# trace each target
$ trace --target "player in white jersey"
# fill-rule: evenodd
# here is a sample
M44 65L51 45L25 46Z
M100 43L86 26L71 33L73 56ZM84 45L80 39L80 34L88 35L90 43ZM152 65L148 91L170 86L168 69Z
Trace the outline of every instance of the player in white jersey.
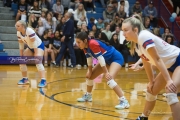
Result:
M132 41L132 50L136 48L137 48L138 53L141 58L149 80L149 82L147 86L146 97L146 103L144 109L144 110L141 116L139 116L137 120L148 120L148 117L150 113L153 109L154 108L158 93L165 87L167 95L166 96L168 105L170 105L172 113L174 120L180 120L180 116L179 112L180 108L180 104L176 93L179 91L177 91L180 86L180 76L179 78L180 70L180 49L175 46L169 44L164 41L160 38L154 35L150 32L146 30L144 30L144 27L140 20L135 17L131 17L123 21L122 27L123 33L126 39L127 40ZM159 69L160 73L155 77L154 76L152 70L152 65L154 65Z
M15 26L17 30L17 35L19 43L20 55L21 56L34 57L39 59L39 61L36 61L36 66L39 72L41 79L40 84L39 82L38 87L45 87L47 85L45 77L45 72L44 67L42 63L42 59L44 54L44 45L41 40L36 34L34 30L26 26L26 23L23 21L19 20L15 25ZM23 78L17 83L20 85L29 84L29 81L27 75L27 68L26 64L20 64L20 69L22 73ZM26 49L24 49L24 44L28 45Z

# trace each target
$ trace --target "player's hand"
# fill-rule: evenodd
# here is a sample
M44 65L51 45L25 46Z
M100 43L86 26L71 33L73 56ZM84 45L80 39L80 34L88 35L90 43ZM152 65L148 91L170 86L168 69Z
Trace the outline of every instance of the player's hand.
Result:
M177 89L176 84L175 86L172 80L170 80L166 83L166 87L164 88L166 88L166 92L169 93L176 93Z
M90 78L92 73L92 71L88 70L86 74L86 78Z
M153 82L149 82L147 86L147 91L151 93L152 94L153 93L152 89L154 85L154 80Z
M109 73L108 71L106 74L105 72L105 77L108 81L112 79L112 77Z
M130 68L128 69L132 69L134 71L138 71L143 69L144 67L137 64L133 64L129 65Z

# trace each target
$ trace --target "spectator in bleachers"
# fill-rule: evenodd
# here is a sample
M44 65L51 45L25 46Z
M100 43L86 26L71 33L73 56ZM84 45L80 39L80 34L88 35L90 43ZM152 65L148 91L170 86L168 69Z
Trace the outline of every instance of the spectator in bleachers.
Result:
M64 26L65 22L66 22L64 17L62 17L59 24L56 26L56 31L59 31L60 33L61 36L62 34L62 33Z
M160 33L160 29L157 27L156 26L153 30L153 34L154 34L159 37L161 37Z
M174 45L174 37L170 35L167 35L165 39L166 42L172 45Z
M39 37L43 37L42 36L45 30L43 23L40 18L38 21L38 25L36 29L36 32Z
M77 9L79 4L80 4L80 0L71 0L70 5L69 9L70 8Z
M173 12L177 13L177 9L179 6L179 13L176 15L180 16L180 0L171 0L173 4Z
M111 40L110 41L110 45L111 45L117 50L120 52L120 45L118 37L118 34L114 33L112 36Z
M61 2L62 1L58 0L56 2L56 4L54 4L52 9L55 17L57 18L59 14L63 15L64 13L64 8L62 4L61 6Z
M128 57L130 54L129 49L130 51L129 47L130 49L130 42L125 39L123 42L122 48L119 49L121 49L121 53L122 53L124 59L125 67L128 68Z
M108 0L106 4L109 5L109 4L113 4L113 0Z
M118 2L118 12L120 8L120 6L124 6L124 10L126 13L126 17L129 17L129 2L126 0L120 0L120 2Z
M84 8L84 5L83 4L79 4L77 9L74 11L74 15L75 25L77 25L77 23L80 19L83 15L86 19L86 21L88 24L86 12ZM77 29L77 26L76 27Z
M98 37L99 39L100 40L108 44L110 44L110 41L107 36L104 32L100 32Z
M115 18L112 22L111 20L110 26L110 30L111 32L115 31L116 26L121 26L121 22L122 23L120 18L119 17L118 13L116 13Z
M106 2L107 4L106 0L97 0L100 1L101 4L103 8L106 8Z
M153 28L150 24L150 18L149 17L145 17L144 20L144 27L148 30L152 32Z
M61 4L63 5L64 9L64 13L66 13L66 11L70 8L70 4L71 0L61 0Z
M87 27L87 24L86 23L82 23L81 25L81 29L79 29L75 32L77 33L78 32L86 32L88 35L89 31Z
M98 36L100 32L100 30L96 28L98 27L95 25L92 26L92 31L90 31L94 33L94 38L98 38Z
M59 31L55 31L54 37L53 40L53 49L55 56L56 57L60 50L61 44L60 38L60 34Z
M136 14L141 14L143 10L142 9L140 2L137 0L133 6L132 7L130 13L131 11L131 15Z
M93 0L82 0L82 2L86 11L88 12L97 13L95 11L94 4ZM91 10L92 11L88 11L87 8L90 8Z
M106 7L108 8L104 11L103 12L103 16L104 22L110 22L114 19L115 15L115 12L113 10L113 6L114 5L110 4Z
M45 27L46 19L46 12L45 11L41 11L41 15L39 19L43 22L44 27Z
M19 4L18 5L18 11L16 17L16 23L22 15L26 15L27 13L26 14L27 10L27 5L25 1L26 0L20 0ZM22 19L22 18L21 17L21 19Z
M30 14L28 22L28 26L34 29L35 30L38 24L38 20L35 16L34 14Z
M79 19L81 20L78 20L77 24L77 28L80 29L81 29L82 24L86 24L87 27L86 19L85 16L83 16Z
M118 12L118 1L117 0L113 0L112 3L114 7L114 9L113 7L114 12Z
M38 1L35 0L32 7L31 7L29 11L29 15L32 14L36 15L34 16L37 17L38 20L41 15L41 8L39 6Z
M52 30L48 29L46 30L45 30L43 35L41 39L45 46L44 59L44 66L48 66L48 56L50 53L51 57L52 62L50 63L55 64L55 58L53 48L53 39L51 37L51 31Z
M95 18L91 17L90 20L90 22L88 24L88 30L92 31L90 30L92 30L92 26L95 25Z
M110 30L110 24L106 23L108 24L105 24L105 30L101 31L104 33L105 33L109 41L110 41L110 40L112 36L112 32Z
M117 34L119 42L120 40L120 27L118 26L116 26L115 31L112 32L112 34Z
M124 10L124 6L120 6L120 8L118 12L118 15L121 21L122 22L123 22L127 15L125 11Z
M52 30L54 34L57 24L56 26L56 21L57 21L55 17L54 18L51 12L48 12L46 17L45 28L46 29L52 29Z
M171 35L173 38L174 36L171 32L170 34L170 29L171 28L167 27L166 26L165 31L162 35L162 39L165 40L167 35Z
M148 5L144 8L144 13L145 17L149 17L150 19L150 23L151 23L153 27L157 27L157 10L153 5L153 1L150 1Z
M101 17L100 17L97 22L96 24L97 28L97 29L102 30L104 29L104 24L103 20L105 20Z
M40 0L39 2L41 3L39 4L41 9L41 10L50 11L51 11L51 7L49 2L46 0Z

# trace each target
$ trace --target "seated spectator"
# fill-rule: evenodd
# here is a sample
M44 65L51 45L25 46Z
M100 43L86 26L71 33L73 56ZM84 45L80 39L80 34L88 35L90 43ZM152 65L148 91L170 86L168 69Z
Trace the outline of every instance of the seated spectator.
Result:
M84 5L83 4L79 4L77 9L74 11L74 15L75 25L77 25L77 23L80 19L83 15L86 19L87 17L86 12L84 8ZM88 24L87 18L86 21ZM77 29L77 26L76 27Z
M153 28L150 24L150 18L149 17L145 17L144 20L144 27L148 30L152 32Z
M118 12L118 15L121 21L123 22L127 15L125 11L124 10L124 6L120 6L120 8Z
M61 6L61 2L62 1L58 0L55 2L57 3L53 5L52 9L55 17L57 18L58 17L58 13L59 14L63 15L64 13L64 8L62 4Z
M41 3L39 4L41 9L42 10L47 11L45 12L50 11L51 11L51 7L49 2L46 0L40 0L39 2Z
M115 12L113 10L113 6L114 5L110 4L106 7L108 8L104 11L103 12L103 16L104 22L110 22L114 19L115 15Z
M82 2L86 11L89 12L96 13L95 10L93 0L82 0ZM91 8L92 10L91 11L87 11L87 8Z
M46 19L46 13L47 12L43 11L42 10L41 15L39 19L43 22L44 27L45 27Z
M48 66L48 56L50 53L52 61L51 63L55 65L55 58L53 48L53 39L51 37L51 30L47 30L49 29L45 30L43 35L41 39L45 46L44 59L44 66Z
M161 37L160 33L160 29L156 27L156 28L153 29L153 34L154 34L159 37Z
M101 17L100 17L97 22L96 24L97 28L97 29L102 30L104 29L104 24L103 20L105 20Z
M63 30L65 22L66 22L64 17L62 17L59 24L56 26L56 31L60 31L59 32ZM60 34L61 34L61 33L60 32Z
M39 8L39 6L38 1L35 0L32 7L31 7L29 11L29 16L31 13L32 15L33 13L38 20L41 15L41 8Z
M108 44L110 44L110 40L108 38L105 33L101 32L100 32L98 37L99 39L100 40Z
M59 31L55 31L54 37L53 40L53 49L55 56L55 58L60 51L61 46L61 42L60 38L61 40Z
M34 14L30 14L28 22L28 26L34 29L36 28L38 24L38 20L35 16Z
M118 13L116 13L115 18L110 24L110 30L111 32L115 31L116 27L117 26L121 27L122 25L122 21L119 17Z
M89 31L86 24L83 23L81 26L81 29L79 30L76 31L78 32L86 32L88 35Z
M66 13L66 11L70 8L70 4L71 0L61 0L61 4L63 5L64 9L64 13Z
M26 0L20 0L19 4L18 5L18 11L16 17L16 23L18 21L21 16L21 20L22 19L25 21L26 21L26 15L27 9L27 5L25 1ZM22 15L25 17L25 18L22 18Z
M96 25L93 25L92 27L92 31L90 31L94 33L93 34L94 38L98 38L98 36L100 31L101 30L97 29ZM89 34L90 34L90 33L89 32Z
M167 35L165 39L166 42L172 45L174 45L174 37L170 35Z
M78 20L77 24L77 28L80 29L81 29L81 25L84 24L86 24L87 25L85 16L83 16L79 19L81 20Z
M117 34L118 35L118 39L120 43L120 27L118 26L116 26L115 31L112 32L112 34Z
M120 6L124 6L124 10L126 14L126 17L129 17L129 2L126 0L120 0L120 2L118 2L118 12L120 8Z
M112 32L110 30L110 24L107 23L105 26L105 30L104 30L101 32L105 33L109 41L110 41L110 40L112 36Z
M162 35L162 38L164 41L167 35L171 35L173 38L174 36L171 32L170 34L170 29L171 28L167 27L166 26L165 31Z
M157 27L157 10L153 5L153 1L150 1L148 5L148 7L147 5L144 9L144 13L145 17L149 17L150 19L150 23L151 23L153 27Z
M42 36L45 30L43 23L39 18L38 22L38 26L36 28L36 32L39 37L43 37Z
M54 18L51 12L48 12L46 17L45 28L46 29L52 29L53 33L55 32L56 26L56 20L57 22L56 18Z
M112 36L111 40L110 41L110 45L111 45L117 50L120 52L120 45L118 37L118 34L114 33Z
M143 10L142 9L140 2L137 0L133 6L132 7L130 13L131 11L131 15L136 14L141 14Z
M80 4L80 0L71 0L69 8L77 9L78 5Z
M114 7L113 8L114 12L118 12L118 1L117 0L113 0L112 3L112 4Z
M88 24L88 28L91 32L92 29L92 26L95 25L95 20L92 16L92 18L90 18L90 22Z

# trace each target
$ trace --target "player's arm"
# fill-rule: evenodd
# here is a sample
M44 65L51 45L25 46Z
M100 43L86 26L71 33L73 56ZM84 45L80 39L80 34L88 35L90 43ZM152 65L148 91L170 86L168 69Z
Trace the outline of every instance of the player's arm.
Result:
M23 56L24 46L24 44L22 40L18 40L19 42L19 46L20 56Z
M166 81L167 82L171 80L171 78L164 63L160 57L159 56L155 47L152 47L147 50L149 54L152 58L154 61L156 66L159 70L159 72L160 70L163 76Z
M92 61L93 63L92 57L89 56L88 58L86 55L87 60L88 70L90 72L92 72Z
M97 58L99 63L103 70L103 73L108 73L108 69L107 69L105 60L103 56L101 55L100 54Z
M35 39L35 35L36 35L35 31L32 29L28 29L27 34L29 37L31 43L34 48L37 48L37 43Z
M149 80L149 82L153 83L154 81L154 76L152 68L152 65L148 62L142 59L143 64L147 75Z

